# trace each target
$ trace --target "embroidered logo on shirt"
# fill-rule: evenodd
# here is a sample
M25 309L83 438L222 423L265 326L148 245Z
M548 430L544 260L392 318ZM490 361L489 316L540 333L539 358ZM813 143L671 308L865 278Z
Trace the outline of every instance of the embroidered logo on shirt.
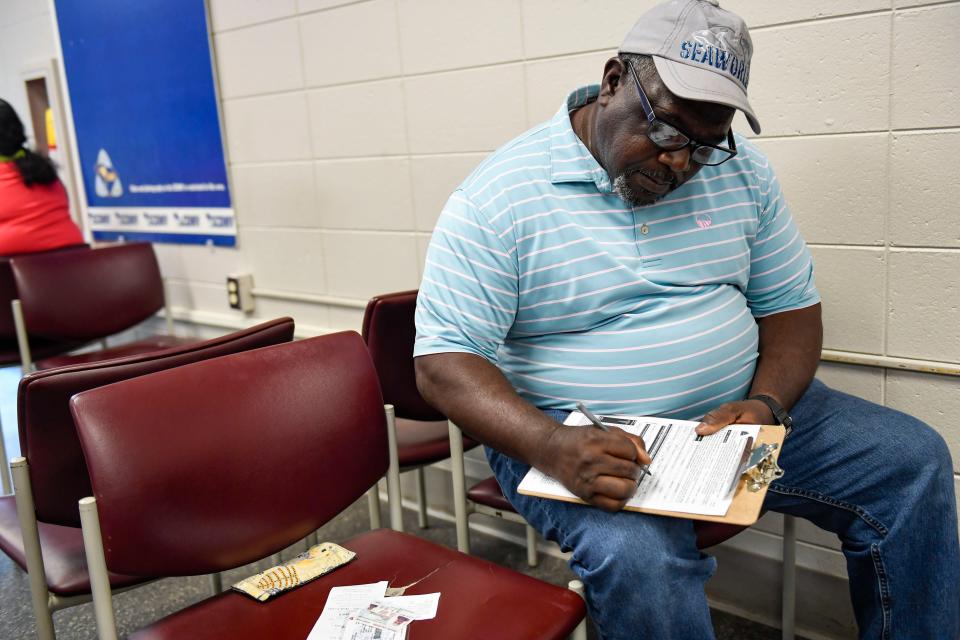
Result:
M697 215L695 219L697 227L701 229L706 229L712 225L712 219L710 215L706 214L700 214L702 215Z

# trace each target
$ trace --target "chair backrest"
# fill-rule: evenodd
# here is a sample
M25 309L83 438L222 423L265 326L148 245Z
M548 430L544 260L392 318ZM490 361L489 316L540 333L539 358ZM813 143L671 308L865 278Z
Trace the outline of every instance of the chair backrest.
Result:
M416 385L413 352L416 334L415 317L417 290L380 295L368 301L363 320L362 333L376 368L385 402L394 405L396 416L403 418L428 421L446 420L445 416L434 409L422 398Z
M136 325L164 307L164 290L158 264L152 246L145 242L84 251L70 251L29 255L13 258L11 262L17 292L22 305L27 332L32 337L78 340L91 340L111 335Z
M214 339L151 353L47 370L28 375L20 381L18 393L18 418L21 452L28 462L37 518L44 522L79 527L78 500L91 494L88 473L69 407L69 399L77 393L115 382L211 358L290 341L294 331L294 321L290 318L281 318Z
M89 249L89 245L87 244L73 245L39 253L0 256L0 340L16 340L16 332L10 302L18 298L17 291L11 264L11 259L16 258L83 249Z
M128 575L194 575L226 570L272 554L313 532L364 494L389 468L385 418L375 372L361 337L354 332L341 332L196 363L95 389L73 397L71 405L96 497L108 569Z

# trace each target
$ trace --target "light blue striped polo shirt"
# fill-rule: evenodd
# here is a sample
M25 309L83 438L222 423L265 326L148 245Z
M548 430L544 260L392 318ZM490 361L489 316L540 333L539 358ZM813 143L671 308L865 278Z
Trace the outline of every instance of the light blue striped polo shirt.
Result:
M486 158L451 195L440 216L429 247L418 300L415 356L445 352L470 352L496 363L521 396L540 408L571 409L579 399L598 412L697 419L717 404L746 397L758 357L758 329L755 318L815 304L820 299L814 284L811 257L782 197L780 186L765 156L745 138L737 136L738 156L718 167L704 167L695 177L652 206L632 207L612 193L609 177L572 130L568 113L597 96L599 86L579 88L551 120L525 133Z

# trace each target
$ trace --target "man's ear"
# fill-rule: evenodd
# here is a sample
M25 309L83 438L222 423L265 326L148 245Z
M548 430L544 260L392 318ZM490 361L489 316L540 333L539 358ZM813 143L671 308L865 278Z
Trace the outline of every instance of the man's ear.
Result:
M623 85L624 80L628 72L624 63L619 57L615 57L609 59L605 64L603 77L601 83L600 92L597 99L598 104L605 105L613 98Z

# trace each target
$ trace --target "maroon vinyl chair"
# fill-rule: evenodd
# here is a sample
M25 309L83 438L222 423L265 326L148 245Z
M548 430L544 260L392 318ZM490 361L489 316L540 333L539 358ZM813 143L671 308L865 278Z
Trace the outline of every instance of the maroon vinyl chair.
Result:
M239 567L281 549L323 525L367 492L389 469L388 431L376 373L362 338L354 332L342 332L184 366L82 393L72 399L72 410L92 479L93 496L80 502L101 639L116 637L112 606L103 578L107 570L128 575L198 575ZM379 529L340 543L358 554L351 563L264 603L235 592L222 593L174 614L130 636L139 639L305 639L320 614L331 587L388 579L393 586L408 585L406 595L442 592L436 619L414 622L409 633L419 640L462 638L558 639L567 635L584 616L585 604L575 593L403 533Z
M147 243L136 243L88 250L27 255L13 258L11 264L18 299L11 304L17 328L18 343L25 375L33 369L34 359L28 340L91 342L101 340L135 326L166 307L163 282L152 246ZM150 352L190 343L196 340L172 336L172 320L167 309L167 335L155 335L137 341L82 354L54 356L35 362L37 370Z
M378 295L370 299L365 310L362 327L362 335L366 343L378 375L388 421L395 421L396 429L398 460L401 472L415 471L418 505L418 523L421 528L428 527L424 467L451 457L447 419L423 400L416 386L414 373L413 352L415 337L414 319L417 290ZM372 528L380 527L378 490L374 485L369 496ZM400 494L397 490L398 500L390 505L392 519L402 523ZM476 442L465 438L463 447L468 450L476 446Z
M10 260L15 256L0 256L0 366L6 366L21 362L14 319L11 307L11 303L18 298ZM34 339L30 344L31 351L41 358L62 354L85 345L82 341L68 341ZM6 453L2 433L2 426L0 426L0 458L4 462L0 472L0 487L4 496L12 491L6 463L8 459ZM89 248L85 244L60 248L52 251L65 251Z
M90 583L84 555L77 502L91 493L89 476L69 407L69 400L76 393L143 375L229 354L291 341L295 324L291 318L281 318L210 340L152 353L42 371L28 375L21 380L18 395L19 434L22 457L13 460L15 496L0 497L0 549L28 574L39 636L46 639L55 637L51 612L90 600ZM146 581L147 577L112 574L109 581L112 588L121 589ZM206 392L218 385L215 379L204 385Z

